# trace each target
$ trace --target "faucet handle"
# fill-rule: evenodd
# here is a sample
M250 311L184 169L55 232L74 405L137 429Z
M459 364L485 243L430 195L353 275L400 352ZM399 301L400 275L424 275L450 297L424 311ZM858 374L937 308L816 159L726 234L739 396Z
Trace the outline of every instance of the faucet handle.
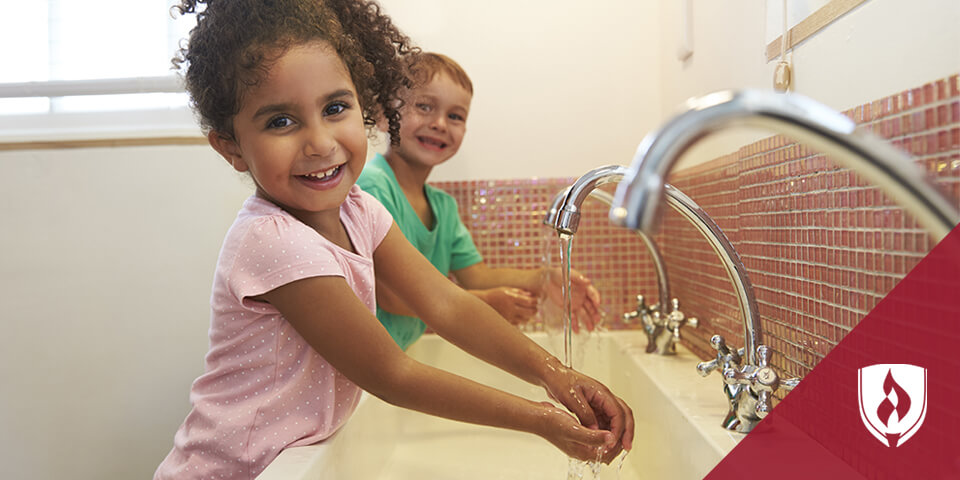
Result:
M700 362L696 367L698 374L703 377L707 376L718 368L717 361L716 359L706 362Z
M771 393L779 387L780 383L779 375L776 372L769 364L773 354L773 350L765 345L759 345L757 348L757 367L753 374L753 377L755 381L753 385L755 390L760 391L765 391Z
M758 361L758 368L754 374L756 381L752 387L758 392L758 403L756 408L756 412L759 418L764 418L769 411L772 410L772 396L773 392L779 389L788 392L793 390L800 382L800 378L796 378L781 379L777 373L768 365L772 357L772 350L765 345L761 345L757 347Z
M645 312L649 310L649 307L646 305L645 298L642 294L638 294L636 297L637 309L638 312Z
M772 349L762 344L757 347L756 351L757 353L757 366L762 368L763 367L767 367L772 359L773 353Z
M678 298L672 298L671 303L672 309L667 317L667 327L673 330L675 335L679 337L679 328L688 325L695 328L700 324L696 317L688 317L680 310Z
M666 317L666 326L671 329L681 327L685 319L685 316L679 307L679 301L676 297L671 300L671 308Z
M778 389L780 382L779 376L769 364L774 351L765 345L759 345L757 349L757 366L746 365L739 369L729 367L724 369L723 373L724 381L727 385L748 385L757 395L757 402L755 411L758 418L764 418L772 409L772 393Z
M725 355L729 353L729 347L726 345L725 340L720 334L716 334L711 337L710 342L711 346L715 349L721 354Z
M649 321L646 317L650 312L650 308L646 305L644 296L639 293L636 297L637 306L635 311L631 312L627 312L623 314L623 320L625 324L631 324L635 322L635 319L640 318L643 323L647 323Z
M758 418L762 419L769 414L773 407L772 404L772 394L766 391L762 391L758 393L758 399L755 411Z
M794 377L787 379L781 379L779 388L787 392L792 391L800 382L802 378Z
M711 361L699 363L696 368L699 374L703 377L705 377L722 366L724 370L732 365L739 365L745 351L742 347L736 351L732 351L726 344L724 338L720 335L714 335L710 341L711 346L717 350L717 358Z
M726 345L725 340L721 335L715 335L711 337L710 343L718 352L718 359L722 358L726 359L728 356L730 362L740 364L742 360L742 355L745 353L743 348L738 349L737 351L733 351Z
M732 367L728 367L723 370L723 380L726 385L743 385L747 386L756 393L757 399L754 411L757 417L761 419L765 417L772 409L772 394L776 389L779 381L779 377L771 367L767 367L757 368L753 366L747 365L738 370Z

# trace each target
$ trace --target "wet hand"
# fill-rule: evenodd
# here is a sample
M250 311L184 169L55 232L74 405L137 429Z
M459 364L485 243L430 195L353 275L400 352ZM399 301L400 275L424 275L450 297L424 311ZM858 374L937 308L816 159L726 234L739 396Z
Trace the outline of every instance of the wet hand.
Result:
M634 421L632 411L624 402L603 385L595 380L572 369L564 367L557 360L557 365L553 365L545 383L548 394L563 405L577 417L582 425L590 429L610 431L612 441L607 445L602 457L603 463L610 463L623 449L631 450L634 433Z
M602 460L606 463L610 463L614 456L607 461L605 451L616 443L611 433L603 430L586 428L582 425L571 415L547 402L540 403L543 409L542 417L543 417L541 436L553 444L569 456L584 461L593 461Z
M602 319L602 311L600 307L600 296L598 290L594 287L589 279L575 269L571 269L570 275L571 287L571 299L572 327L575 332L579 332L581 327L585 328L589 331L593 331ZM543 270L544 279L542 287L545 299L560 307L562 312L564 303L563 294L563 276L560 268L553 268Z
M537 304L538 300L534 294L523 289L510 287L500 287L492 289L484 290L478 296L491 306L502 316L512 324L517 325L525 323L537 313Z

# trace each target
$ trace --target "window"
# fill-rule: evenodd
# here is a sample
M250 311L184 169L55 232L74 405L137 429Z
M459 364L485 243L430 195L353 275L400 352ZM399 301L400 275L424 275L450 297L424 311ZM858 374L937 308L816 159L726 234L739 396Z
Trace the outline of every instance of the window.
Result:
M0 71L0 135L7 137L14 133L44 136L49 133L88 130L110 131L114 126L121 129L154 129L158 127L197 130L187 105L187 95L183 92L170 61L196 21L193 15L182 16L170 6L177 0L134 0L106 4L81 0L34 0L29 2L0 0L0 9L7 13L0 16L0 44L4 45L4 67Z

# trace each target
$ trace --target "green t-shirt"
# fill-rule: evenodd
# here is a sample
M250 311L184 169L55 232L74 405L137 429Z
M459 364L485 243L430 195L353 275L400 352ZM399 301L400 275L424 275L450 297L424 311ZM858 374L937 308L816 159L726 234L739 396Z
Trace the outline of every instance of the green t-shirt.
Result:
M386 207L405 236L442 274L447 275L452 271L468 267L482 261L482 257L476 247L469 232L460 219L455 199L445 192L429 185L425 185L425 192L434 216L435 224L432 230L424 225L404 194L391 167L382 155L378 154L368 162L358 179L357 185L376 198ZM377 307L377 316L393 338L404 350L423 334L427 326L418 318L392 314Z

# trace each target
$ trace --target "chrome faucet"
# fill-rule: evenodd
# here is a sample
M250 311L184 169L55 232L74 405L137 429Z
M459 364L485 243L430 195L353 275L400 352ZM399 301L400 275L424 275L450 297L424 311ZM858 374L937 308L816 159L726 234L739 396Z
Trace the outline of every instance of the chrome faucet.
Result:
M572 235L578 230L582 207L585 200L602 185L620 182L628 172L628 168L618 165L607 165L592 170L581 176L569 187L556 196L550 209L544 219L544 224L554 227L558 232Z
M733 351L727 346L723 337L715 334L709 343L718 351L716 359L698 364L696 369L703 377L719 369L723 378L724 386L723 390L731 408L720 424L725 428L745 433L750 432L772 409L772 394L778 390L791 391L799 382L800 378L782 379L770 365L773 350L764 345L758 345L756 352L757 363L741 365L745 351L743 347Z
M637 295L637 307L635 311L623 313L622 318L625 325L639 323L647 337L648 341L646 352L671 355L676 353L675 343L680 340L680 328L686 325L697 328L698 320L693 317L687 318L679 308L679 301L675 298L670 301L669 283L667 273L661 252L653 239L642 232L635 232L640 237L647 249L653 262L657 278L659 298L659 302L648 306L644 295ZM543 221L546 225L554 227L558 232L572 235L578 230L583 200L590 198L600 201L610 207L613 201L612 195L596 187L621 179L626 169L621 166L606 166L592 171L556 195ZM662 313L668 305L672 307L668 314ZM577 192L571 197L571 191Z
M698 365L698 371L704 376L719 368L724 374L724 391L731 407L722 424L726 428L748 433L772 408L772 393L778 388L788 389L797 384L799 379L780 380L778 375L768 364L772 352L761 341L760 317L752 286L743 263L728 238L710 216L690 198L672 185L665 184L663 189L668 205L696 227L718 255L736 291L741 311L746 346L731 354L722 337L716 335L710 342L719 352L716 360ZM679 308L679 302L675 299L671 300L672 311L664 314L665 295L669 295L663 261L655 243L641 231L637 231L645 240L662 275L659 305L647 306L643 295L638 295L637 311L624 313L624 320L640 318L648 339L647 352L668 355L675 353L681 327L686 324L696 327L699 322L694 318L687 319ZM611 165L593 169L557 195L543 221L561 233L574 234L578 230L583 201L591 196L612 205L611 197L596 187L623 179L628 171L624 166Z
M648 135L640 144L629 171L617 187L610 218L614 224L651 234L655 230L661 199L667 187L665 179L681 155L695 143L710 133L731 126L767 127L808 144L833 158L879 185L893 198L898 198L938 242L959 222L960 214L926 179L925 173L905 154L872 135L855 132L855 124L845 116L803 96L763 91L746 90L719 92L687 101L689 110L677 116L659 130ZM715 360L698 365L698 371L705 376L714 370L722 370L724 386L731 408L723 426L747 433L772 408L770 396L778 388L791 389L799 380L795 379L780 381L769 365L772 352L760 343L759 322L753 335L745 335L746 348L739 351L731 350L720 336L714 336L710 342L718 352Z
M718 255L736 291L743 319L745 341L750 363L754 363L754 352L761 339L758 309L752 287L743 264L729 240L712 218L691 199L678 189L670 185L665 185L667 204L697 228ZM679 311L679 303L667 302L669 295L666 273L660 254L652 240L642 232L638 231L645 240L657 266L660 291L660 301L657 305L648 307L642 302L636 311L625 314L625 319L641 318L649 340L647 351L668 354L675 352L675 343L679 337L679 328L686 324L697 326L699 322L688 319ZM583 201L590 196L598 197L597 187L622 180L629 170L625 166L609 165L594 169L581 177L570 187L557 195L544 220L544 224L551 225L559 232L573 234L578 230ZM666 312L666 304L675 308L672 312Z
M589 198L600 201L610 208L613 202L613 196L605 191L597 189L600 185L621 180L626 168L619 166L607 166L590 172L579 179L575 183L558 193L553 200L550 208L543 219L544 224L554 228L560 233L566 233L572 235L578 230L581 209L584 201ZM652 238L643 232L636 232L641 239L651 257L656 274L659 297L659 303L650 307L657 309L664 307L668 304L669 294L669 280L661 252ZM573 200L569 200L570 192L579 185ZM566 212L563 217L564 221L560 223L560 211ZM605 177L601 182L591 178ZM593 182L590 188L582 187L586 184ZM628 320L632 321L639 316L631 316Z
M724 378L724 392L731 407L721 424L728 429L747 433L772 409L772 395L777 389L790 390L800 381L795 378L782 380L769 363L773 353L767 346L762 344L762 333L757 305L745 267L729 240L716 223L691 199L667 183L664 187L668 204L695 225L720 257L727 272L736 288L743 319L745 347L735 351L730 350L722 336L714 335L711 339L711 344L717 351L717 357L714 361L700 363L696 368L703 377L720 368Z
M663 355L672 355L676 353L676 344L681 338L680 329L684 326L698 327L698 319L694 317L688 317L680 310L678 298L673 298L671 302L672 309L669 314L663 315L660 310L659 305L647 306L643 295L637 295L637 307L635 311L623 313L625 324L639 318L644 332L647 336L648 343L646 349L646 353L657 353Z
M614 224L649 233L654 232L657 221L656 217L666 178L680 156L696 142L714 131L733 126L767 127L809 145L859 173L882 188L893 198L899 199L905 208L925 226L936 241L941 240L960 221L960 213L927 181L925 173L904 153L869 133L855 132L855 124L849 118L817 102L796 94L754 90L722 91L687 101L689 110L675 117L659 130L651 133L640 143L629 171L618 186L610 218Z
M669 283L661 252L652 238L642 232L636 232L648 250L654 265L657 277L659 302L648 306L643 295L637 295L637 310L625 313L622 317L625 324L639 323L647 336L648 341L646 352L667 355L676 354L675 343L680 337L679 329L686 324L696 327L698 321L694 318L688 320L680 310L677 298L670 302ZM593 198L611 206L613 199L612 195L597 188L602 185L616 182L623 178L625 167L614 165L594 169L581 177L571 185L557 194L542 223L555 229L558 233L572 235L576 233L579 228L582 206L586 198ZM673 306L673 311L665 315L661 313L669 305Z

